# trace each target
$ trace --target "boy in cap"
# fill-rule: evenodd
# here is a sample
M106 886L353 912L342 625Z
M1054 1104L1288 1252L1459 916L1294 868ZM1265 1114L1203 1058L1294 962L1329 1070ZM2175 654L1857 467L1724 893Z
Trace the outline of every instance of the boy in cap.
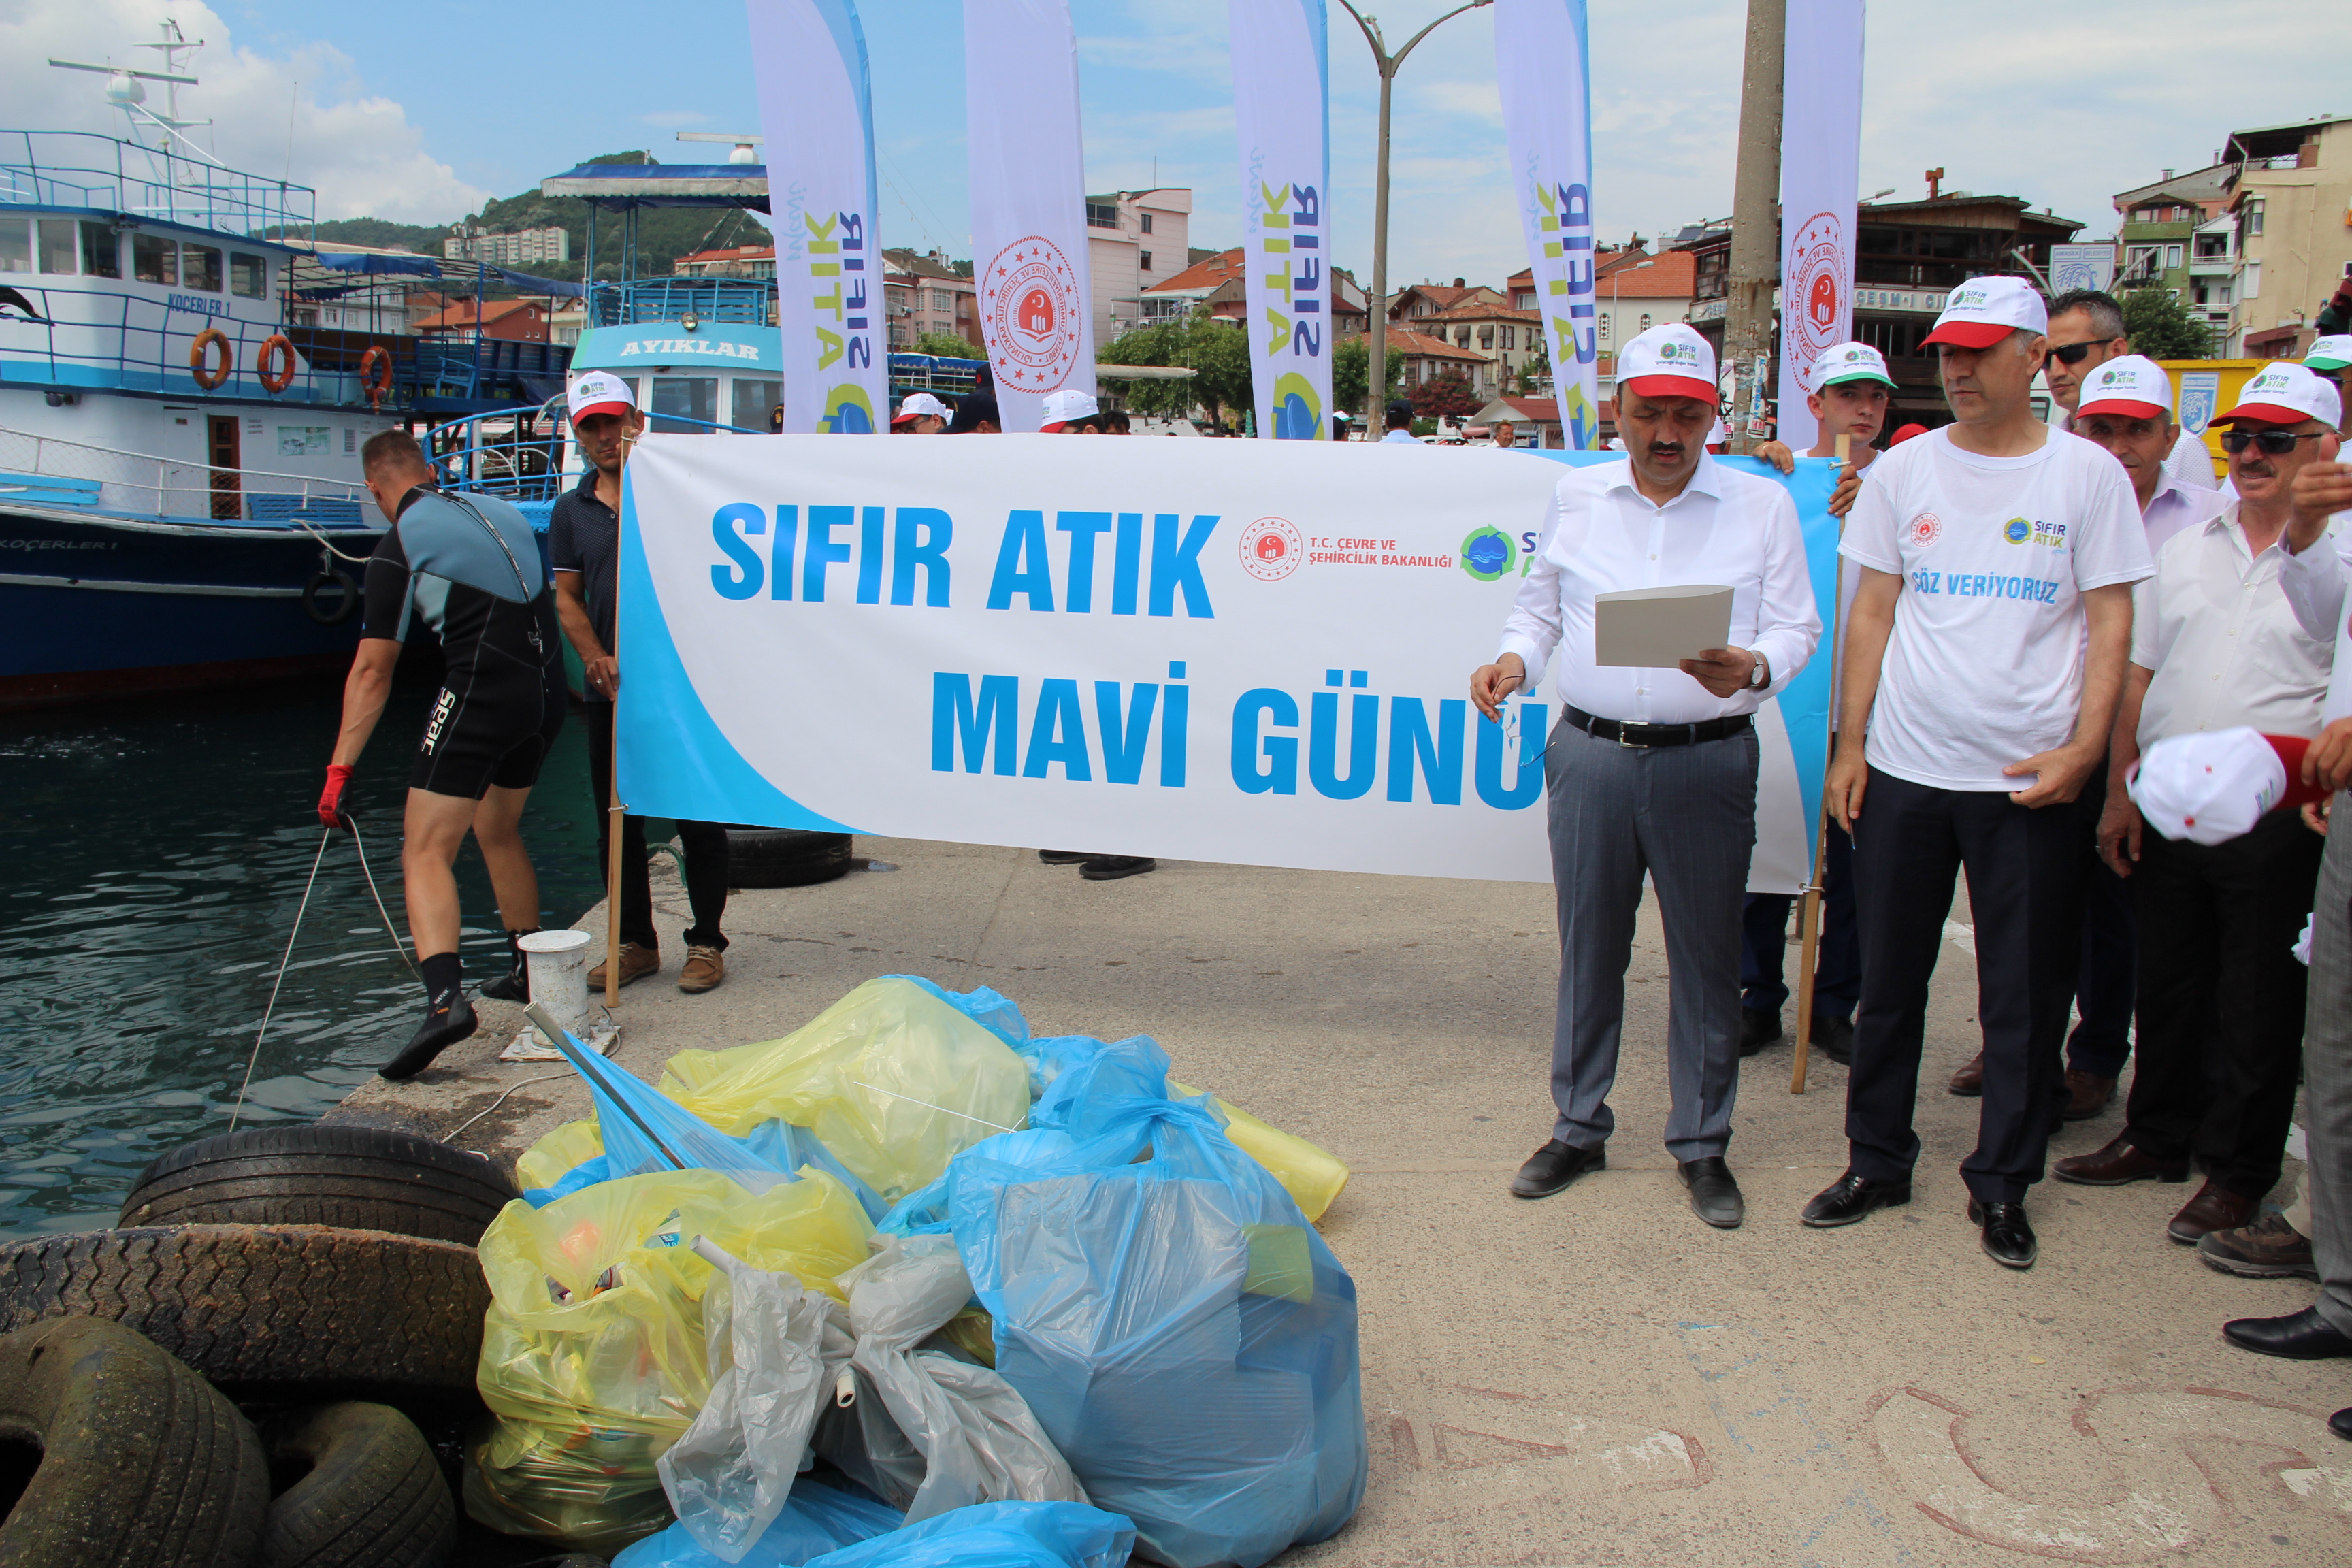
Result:
M2311 905L2324 844L2291 812L2271 812L2242 836L2210 844L2147 833L2126 784L2142 752L2167 740L2248 727L2266 736L2317 737L2333 661L2334 637L2305 629L2281 583L2293 472L2315 456L2307 441L2278 455L2228 437L2239 498L2217 511L2208 492L2181 490L2163 465L2171 439L2169 380L2160 367L2138 355L2115 359L2087 378L2074 428L2116 453L2134 479L2155 552L2156 575L2136 590L2132 659L2116 726L2098 839L2100 856L2136 896L2141 954L2137 984L2137 1065L2122 1131L2100 1150L2055 1163L2058 1179L2091 1186L2187 1180L2193 1157L2208 1179L2166 1229L2182 1246L2249 1224L2278 1178L2294 1098L2304 1025L2305 972L2290 952ZM2263 407L2243 401L2216 423L2261 427ZM2168 497L2181 503L2160 524L2157 510Z
M2048 323L2041 298L2021 279L1971 278L1951 292L1927 343L1940 350L1939 378L1957 421L1879 458L1846 524L1841 552L1861 568L1842 665L1842 725L1824 790L1833 816L1853 835L1864 971L1847 1106L1850 1168L1804 1208L1807 1226L1838 1226L1908 1200L1920 1142L1912 1128L1928 990L1958 870L1966 869L1973 908L1986 1066L1978 1148L1960 1164L1984 1251L2005 1267L2030 1268L2039 1248L2023 1208L2026 1187L2041 1178L2048 1135L2064 1102L2061 1051L2077 965L2081 895L2080 822L2071 805L2105 759L2128 652L2132 585L2151 573L2144 538L2122 469L2098 447L2038 422L2029 402Z
M891 431L895 434L923 434L944 433L949 424L950 411L937 397L927 392L917 392L908 395L891 422Z
M1884 426L1895 385L1878 350L1856 341L1830 346L1816 358L1807 403L1819 429L1815 447L1803 455L1817 458L1836 458L1838 436L1849 437L1847 468L1828 505L1832 516L1846 516L1860 488L1860 475L1879 455L1874 444ZM1821 930L1811 1023L1811 1045L1843 1065L1851 1061L1853 1010L1859 998L1860 961L1851 872L1852 839L1843 829L1830 823L1825 848ZM1750 1055L1784 1037L1780 1014L1789 994L1783 976L1789 917L1795 900L1791 895L1748 893L1743 907L1741 1053ZM1785 445L1774 440L1759 447L1757 455L1790 473L1795 458ZM1835 640L1842 641L1855 574L1843 573Z
M581 484L556 501L550 519L549 553L562 626L585 668L590 774L600 865L610 866L614 714L620 676L615 637L622 481L628 451L646 428L629 382L602 371L579 376L570 390L571 423L589 468ZM713 990L724 981L726 938L719 927L728 898L728 840L723 825L679 820L676 825L683 850L684 877L693 920L684 937L688 952L677 986L691 994ZM645 817L624 816L618 984L625 985L660 970L658 934L654 925ZM604 985L605 964L600 962L587 975L592 991Z

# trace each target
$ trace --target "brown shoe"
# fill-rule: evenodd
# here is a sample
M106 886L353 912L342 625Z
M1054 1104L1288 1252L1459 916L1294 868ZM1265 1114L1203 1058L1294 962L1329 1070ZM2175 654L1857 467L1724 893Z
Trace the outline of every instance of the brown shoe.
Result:
M2318 1279L2311 1241L2303 1236L2280 1214L2270 1213L2246 1226L2210 1232L2197 1243L2200 1259L2219 1271L2249 1278L2299 1278L2315 1281Z
M1981 1050L1970 1062L1953 1074L1948 1085L1948 1092L1956 1096L1968 1097L1980 1097L1983 1091L1984 1058Z
M625 941L620 950L619 985L625 986L638 979L658 972L662 964L657 950ZM592 992L602 991L606 981L606 963L599 963L589 971L585 984Z
M2151 1178L2166 1183L2185 1183L2190 1171L2187 1161L2163 1162L2139 1150L2120 1134L2104 1147L2090 1153L2061 1159L2052 1166L2052 1173L2059 1180L2080 1184L2117 1185Z
M706 944L693 944L688 946L687 958L677 985L681 992L698 994L715 989L724 981L725 964L720 950Z
M2196 1196L2175 1215L2166 1229L2171 1240L2185 1246L2197 1246L2205 1236L2213 1232L2237 1229L2249 1224L2259 1208L2259 1199L2240 1195L2208 1179Z
M2066 1121L2084 1121L2098 1116L2111 1102L2117 1081L2115 1078L2098 1076L2070 1068L2064 1075L2069 1100L2061 1118Z

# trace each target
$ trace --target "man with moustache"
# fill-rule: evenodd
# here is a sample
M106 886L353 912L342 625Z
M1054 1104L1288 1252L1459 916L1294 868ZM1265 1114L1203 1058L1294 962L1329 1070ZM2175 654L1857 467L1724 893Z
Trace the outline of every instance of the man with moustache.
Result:
M1561 946L1551 1079L1557 1115L1553 1137L1524 1163L1509 1187L1520 1198L1548 1197L1603 1165L1614 1119L1608 1105L1623 1021L1625 976L1645 872L1656 889L1670 960L1668 1061L1673 1103L1664 1136L1696 1215L1719 1229L1741 1224L1745 1204L1725 1158L1738 1075L1739 909L1754 840L1759 747L1751 714L1802 668L1821 637L1795 504L1780 485L1720 466L1702 449L1718 401L1713 350L1690 326L1679 323L1649 329L1625 346L1619 362L1617 420L1630 441L1626 460L1570 470L1559 482L1495 661L1472 674L1471 699L1491 722L1512 694L1533 689L1556 651L1562 712L1546 752L1549 829ZM1599 666L1594 602L1603 593L1700 583L1733 587L1729 646L1698 650L1672 668Z

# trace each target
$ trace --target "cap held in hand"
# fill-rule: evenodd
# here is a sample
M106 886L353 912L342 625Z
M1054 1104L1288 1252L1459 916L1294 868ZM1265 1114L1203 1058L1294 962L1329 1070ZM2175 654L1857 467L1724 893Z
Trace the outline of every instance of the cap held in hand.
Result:
M2301 763L2309 742L2302 737L2267 736L2249 727L2171 736L2147 748L2127 778L2127 793L2149 826L2165 837L2212 847L2251 833L2268 811L2323 799L2326 792L2301 782Z

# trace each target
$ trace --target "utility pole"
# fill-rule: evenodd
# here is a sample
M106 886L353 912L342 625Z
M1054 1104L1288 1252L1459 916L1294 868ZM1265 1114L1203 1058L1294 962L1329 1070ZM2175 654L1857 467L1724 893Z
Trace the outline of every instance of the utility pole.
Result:
M1769 395L1756 368L1771 354L1773 295L1780 273L1778 201L1782 111L1786 0L1748 0L1724 346L1736 379L1728 448L1744 454L1756 445L1748 435L1748 417Z
M1493 0L1474 0L1441 16L1420 30L1393 57L1387 52L1377 17L1361 14L1351 0L1339 1L1358 24L1371 49L1380 79L1380 95L1373 245L1366 415L1369 438L1379 440L1386 395L1386 267L1389 210L1391 88L1395 75L1413 48L1437 26L1465 11L1491 4Z

